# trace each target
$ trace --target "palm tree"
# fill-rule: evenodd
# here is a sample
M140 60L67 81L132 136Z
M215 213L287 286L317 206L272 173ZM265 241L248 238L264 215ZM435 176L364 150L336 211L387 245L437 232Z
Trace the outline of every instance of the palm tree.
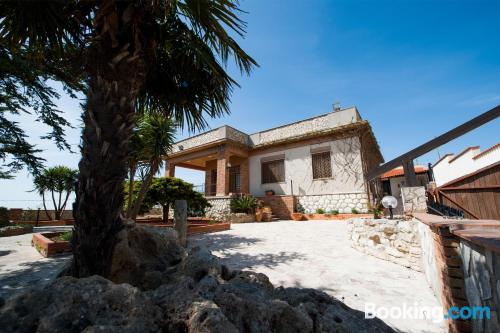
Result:
M175 132L175 126L172 120L159 113L145 113L139 124L135 142L138 143L136 147L139 151L135 154L139 160L145 161L146 172L141 184L140 190L135 200L131 200L132 187L129 187L129 206L127 210L127 217L135 219L140 210L142 203L153 178L158 172L163 165L163 159L169 152L174 142ZM131 170L129 178L129 186L133 186L135 172ZM133 169L137 166L138 161L134 160L131 164Z
M229 97L236 82L226 73L225 66L231 57L242 73L249 73L256 62L243 51L231 35L244 36L246 24L238 16L241 12L236 2L228 0L165 0L121 1L111 0L89 1L37 2L12 1L0 3L0 33L3 41L8 42L11 49L28 49L36 53L49 49L62 63L73 62L82 65L86 80L86 101L84 108L78 188L74 209L75 227L73 243L73 273L77 278L97 274L108 277L114 247L117 241L117 233L122 229L123 187L130 151L130 142L135 124L135 110L144 107L171 116L177 123L191 130L202 128L206 125L205 116L216 117L228 113Z
M77 171L64 166L56 166L44 170L34 179L35 190L37 190L42 197L43 205L46 214L49 219L52 220L46 206L45 192L50 192L54 209L55 220L60 220L63 212L66 207L70 194L74 191L77 178Z

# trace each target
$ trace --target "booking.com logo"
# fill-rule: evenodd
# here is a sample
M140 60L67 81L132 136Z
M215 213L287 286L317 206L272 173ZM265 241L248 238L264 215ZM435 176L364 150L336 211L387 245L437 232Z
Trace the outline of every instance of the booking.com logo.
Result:
M405 303L401 306L386 307L382 306L376 306L376 304L370 303L365 303L365 319L371 319L376 317L380 319L428 319L436 322L440 322L444 319L450 319L455 320L462 319L466 320L470 319L474 320L479 319L490 319L490 308L487 306L482 307L478 306L472 307L467 306L459 307L453 306L445 313L442 307L436 306L423 306L417 303L410 305Z

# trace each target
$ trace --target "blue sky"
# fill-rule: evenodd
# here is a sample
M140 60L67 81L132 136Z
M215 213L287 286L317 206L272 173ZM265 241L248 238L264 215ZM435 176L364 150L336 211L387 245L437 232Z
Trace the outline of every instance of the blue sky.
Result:
M242 87L234 91L230 115L209 122L212 127L228 124L249 133L329 112L334 102L340 102L343 107L356 106L364 118L370 121L386 161L433 138L483 112L500 104L500 1L282 1L247 0L241 2L242 8L250 13L244 16L248 24L248 34L241 44L261 65L248 77L237 78ZM439 153L458 152L467 146L479 145L484 149L500 141L500 122L498 119L418 159L419 163L436 162ZM0 181L0 206L19 207L38 207L38 195L26 191L32 190L32 178L22 171L15 180ZM77 167L78 155L59 151L49 142L39 142L49 165L62 164ZM78 127L80 111L78 101L63 97L58 103L73 124ZM35 141L43 132L43 127L32 122L31 118L24 116L21 120ZM176 175L196 184L203 183L203 174L179 168ZM76 149L79 141L79 128L68 131L68 140ZM239 74L231 68L234 77ZM180 133L180 139L188 133Z

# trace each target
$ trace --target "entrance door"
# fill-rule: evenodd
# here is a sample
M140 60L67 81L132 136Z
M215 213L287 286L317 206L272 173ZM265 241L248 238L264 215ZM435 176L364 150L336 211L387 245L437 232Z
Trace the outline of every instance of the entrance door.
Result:
M210 173L210 183L209 194L210 196L214 196L216 195L217 177L217 171L216 169L212 169Z
M229 182L230 180L229 187L229 191L232 193L239 193L241 192L240 171L240 166L234 166L229 168Z

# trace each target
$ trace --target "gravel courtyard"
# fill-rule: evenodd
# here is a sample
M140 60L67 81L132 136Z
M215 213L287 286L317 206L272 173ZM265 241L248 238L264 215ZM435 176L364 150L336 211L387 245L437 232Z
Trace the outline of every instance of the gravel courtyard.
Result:
M345 302L348 306L361 311L365 311L365 303L372 303L378 306L390 307L415 306L415 302L422 306L440 306L428 285L423 274L410 270L398 265L363 254L350 247L350 242L347 238L347 226L346 222L322 221L301 222L283 221L282 222L266 223L232 224L231 230L212 234L195 235L189 238L189 246L205 246L232 268L249 269L268 275L273 284L289 287L317 288ZM444 321L437 323L429 319L382 319L387 323L402 332L446 332Z

